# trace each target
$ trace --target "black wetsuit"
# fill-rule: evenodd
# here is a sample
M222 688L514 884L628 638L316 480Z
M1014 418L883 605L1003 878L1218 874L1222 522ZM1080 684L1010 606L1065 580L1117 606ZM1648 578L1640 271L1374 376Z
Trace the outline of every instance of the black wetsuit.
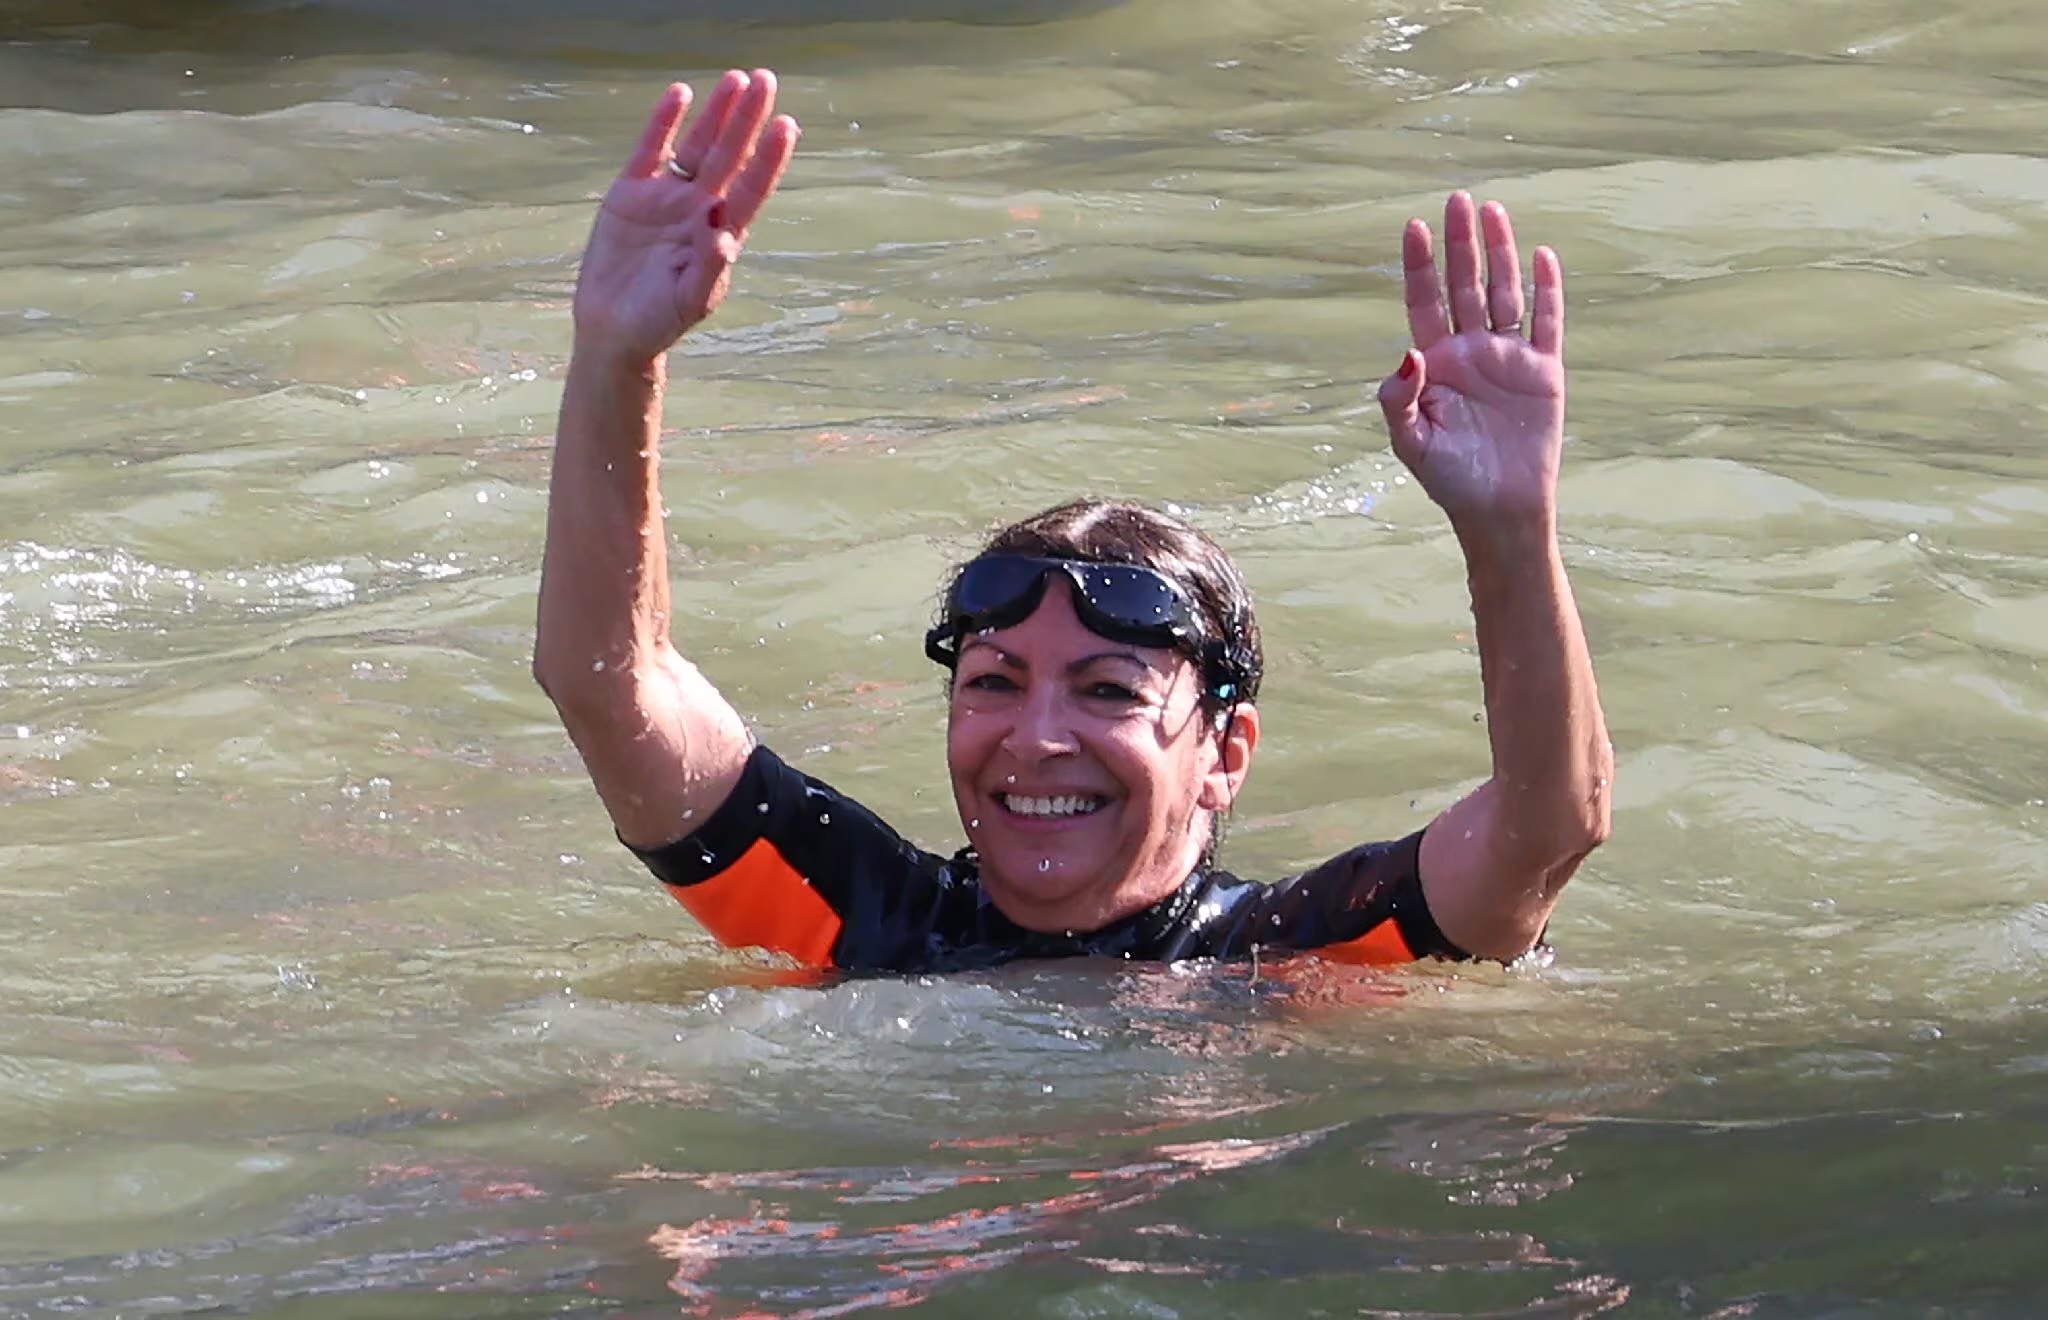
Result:
M1299 876L1271 885L1244 881L1221 870L1198 870L1165 900L1100 930L1069 935L1028 932L1001 914L979 883L977 861L969 849L948 859L915 847L855 801L790 767L766 747L755 747L731 796L696 832L662 848L635 851L710 932L728 946L764 946L813 967L910 973L986 967L1021 958L1099 956L1152 961L1247 958L1254 953L1311 950L1346 961L1385 963L1466 956L1443 936L1425 905L1417 866L1421 835L1356 847Z

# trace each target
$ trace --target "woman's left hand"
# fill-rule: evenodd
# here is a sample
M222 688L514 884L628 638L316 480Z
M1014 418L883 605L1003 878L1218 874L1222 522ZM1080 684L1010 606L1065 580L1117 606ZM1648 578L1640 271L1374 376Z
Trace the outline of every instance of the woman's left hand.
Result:
M1470 195L1459 191L1445 204L1444 267L1440 279L1428 225L1411 219L1402 239L1406 308L1414 346L1378 391L1396 454L1460 532L1487 530L1502 524L1553 524L1565 409L1564 304L1561 265L1550 248L1536 249L1534 303L1526 338L1524 286L1508 211L1495 201L1476 211Z

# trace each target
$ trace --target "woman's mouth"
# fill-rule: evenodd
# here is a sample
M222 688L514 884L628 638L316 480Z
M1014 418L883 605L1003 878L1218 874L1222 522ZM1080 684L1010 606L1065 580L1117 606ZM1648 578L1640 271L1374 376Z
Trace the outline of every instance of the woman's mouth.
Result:
M996 803L1010 816L1031 820L1062 820L1079 818L1094 814L1107 804L1107 798L1100 795L1071 793L1040 796L1003 792L994 795Z

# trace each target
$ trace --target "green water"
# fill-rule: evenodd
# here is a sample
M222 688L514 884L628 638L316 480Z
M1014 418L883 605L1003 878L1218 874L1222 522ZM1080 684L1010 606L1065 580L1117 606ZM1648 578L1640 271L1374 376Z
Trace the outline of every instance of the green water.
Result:
M2032 1317L2048 1312L2048 447L2048 182L2038 61L2048 16L2020 2L1558 0L1421 7L1323 0L991 6L975 22L739 23L639 5L96 3L0 5L0 887L0 1314L355 1316L607 1315L1348 1316ZM527 669L550 434L568 342L567 295L591 206L664 79L773 63L805 141L723 312L677 359L665 454L684 642L776 747L942 851L958 843L941 763L939 686L916 645L941 570L987 524L1089 489L1182 505L1246 563L1270 646L1265 744L1225 860L1268 876L1418 825L1485 772L1462 570L1442 520L1386 454L1369 389L1402 346L1394 236L1456 185L1499 197L1568 267L1573 387L1564 530L1619 755L1614 839L1582 871L1555 923L1556 964L1532 971L1022 967L966 979L805 984L713 947L619 848Z

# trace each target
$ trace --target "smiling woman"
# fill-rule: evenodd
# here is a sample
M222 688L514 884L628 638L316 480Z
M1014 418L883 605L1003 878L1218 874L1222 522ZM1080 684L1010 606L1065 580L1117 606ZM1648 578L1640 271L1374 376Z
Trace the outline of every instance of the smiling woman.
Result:
M738 714L673 645L657 451L669 347L719 305L748 228L779 182L797 143L795 122L773 115L773 74L729 72L685 131L689 89L672 85L600 210L582 264L552 482L534 664L624 841L718 939L779 951L812 966L916 972L1083 953L1160 961L1303 949L1354 961L1520 956L1535 944L1567 878L1607 833L1611 754L1581 627L1556 543L1555 498L1564 409L1562 272L1553 253L1538 249L1533 314L1524 336L1524 287L1507 212L1456 194L1446 207L1442 275L1427 225L1412 221L1402 243L1412 348L1379 391L1396 453L1450 518L1468 562L1494 774L1422 831L1395 842L1363 844L1277 885L1247 883L1215 867L1218 824L1241 790L1258 746L1263 647L1249 589L1225 551L1186 522L1135 504L1079 499L1003 529L954 574L925 650L950 672L946 762L967 845L949 858L912 846L868 810L753 744Z
M1095 930L1173 894L1212 852L1217 822L1242 785L1260 730L1255 700L1264 664L1259 633L1243 577L1221 548L1193 527L1142 506L1081 499L1006 528L955 574L941 619L928 637L928 653L951 670L947 753L956 803L981 866L981 882L999 908L1037 929Z

